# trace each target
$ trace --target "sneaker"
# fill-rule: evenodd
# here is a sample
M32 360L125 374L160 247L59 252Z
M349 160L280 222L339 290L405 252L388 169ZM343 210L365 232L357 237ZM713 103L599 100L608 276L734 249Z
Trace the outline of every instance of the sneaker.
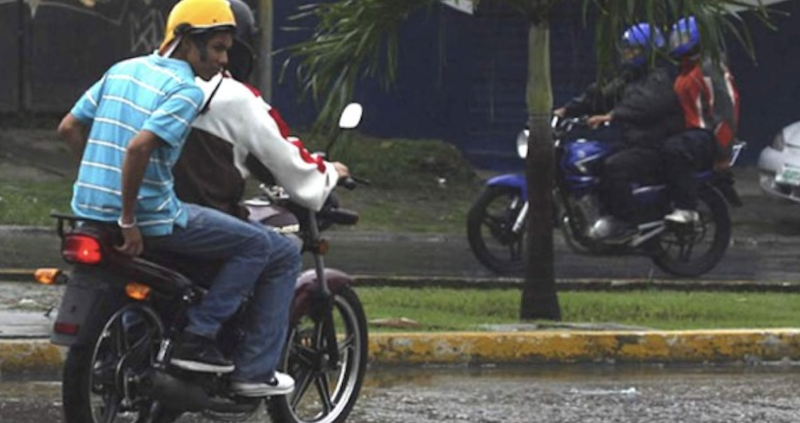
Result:
M679 209L675 209L673 212L665 216L664 219L669 222L672 222L680 224L688 224L693 223L699 221L699 215L696 211L692 210Z
M182 369L196 372L219 373L228 373L233 371L235 367L233 362L224 357L222 353L217 349L212 339L197 335L188 332L184 332L178 337L177 344L173 351L170 364Z
M284 373L276 372L270 381L265 383L259 382L231 381L231 389L235 394L246 397L258 397L288 395L294 391L295 382L292 377Z

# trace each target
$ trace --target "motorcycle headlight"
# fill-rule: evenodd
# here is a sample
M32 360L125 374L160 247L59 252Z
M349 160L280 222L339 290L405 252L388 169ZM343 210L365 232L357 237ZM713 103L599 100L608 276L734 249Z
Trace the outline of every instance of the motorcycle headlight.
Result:
M527 155L528 147L529 130L524 128L518 135L516 141L517 147L517 151L520 158L525 159Z
M783 151L783 150L785 146L785 141L783 133L783 131L780 131L776 136L773 141L772 146L773 149L779 151Z

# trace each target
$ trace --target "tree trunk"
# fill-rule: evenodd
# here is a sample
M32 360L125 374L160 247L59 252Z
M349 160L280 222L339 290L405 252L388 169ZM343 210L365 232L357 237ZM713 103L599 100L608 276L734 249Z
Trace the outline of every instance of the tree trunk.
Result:
M525 320L538 319L561 320L561 313L555 287L553 233L553 221L554 217L552 193L554 177L554 152L550 120L553 101L550 76L549 33L547 21L531 24L529 31L528 77L526 94L529 116L528 127L530 131L526 164L526 175L529 209L527 222L528 238L528 253L520 312L520 319Z

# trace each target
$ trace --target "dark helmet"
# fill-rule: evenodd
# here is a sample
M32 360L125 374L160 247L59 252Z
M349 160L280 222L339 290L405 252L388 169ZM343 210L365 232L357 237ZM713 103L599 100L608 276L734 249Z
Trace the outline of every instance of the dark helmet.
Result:
M229 61L228 70L235 79L241 81L246 81L249 77L254 65L256 58L253 46L256 41L258 30L252 10L243 0L228 0L234 15L236 22L236 30L234 38L234 43L228 54Z
M630 67L638 67L646 63L647 58L653 49L661 49L665 47L666 43L663 35L660 30L656 27L647 23L640 23L631 27L624 32L621 40L621 44L623 51L627 51L628 55L623 58L623 65Z
M695 17L692 16L682 19L676 22L671 29L669 44L670 44L670 55L674 57L681 57L694 52L699 48L700 34Z

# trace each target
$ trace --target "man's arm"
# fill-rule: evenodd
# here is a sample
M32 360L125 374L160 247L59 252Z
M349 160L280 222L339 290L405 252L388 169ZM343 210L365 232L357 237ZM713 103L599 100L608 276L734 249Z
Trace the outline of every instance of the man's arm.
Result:
M662 70L654 70L647 78L641 86L623 99L612 111L613 119L638 124L651 124L659 121L664 117L679 111L680 105L671 80L666 72Z
M71 150L75 153L79 160L82 158L87 140L87 127L71 113L68 113L62 120L59 125L57 131L60 137L67 142Z
M141 234L136 224L135 212L139 190L143 179L146 168L153 150L159 146L160 140L154 133L143 129L132 139L127 149L122 169L122 207L121 216L119 221L124 239L123 245L117 248L120 252L134 256L141 255L144 247Z

